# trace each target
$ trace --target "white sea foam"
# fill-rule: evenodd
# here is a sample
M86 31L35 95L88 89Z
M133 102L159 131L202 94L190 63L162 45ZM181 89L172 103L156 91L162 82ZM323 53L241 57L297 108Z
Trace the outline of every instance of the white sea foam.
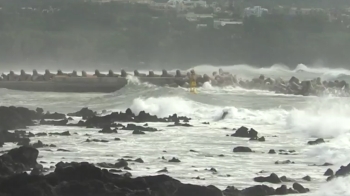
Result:
M310 194L312 196L350 196L350 191L349 187L350 181L350 177L342 177L338 178L326 183L320 187L320 189Z
M264 170L300 180L305 174L313 177L313 182L300 182L306 187L311 188L312 192L308 195L323 196L350 195L347 185L350 181L349 177L336 179L330 182L325 182L326 177L322 176L326 167L307 167L308 164L329 162L335 164L331 169L336 170L341 166L350 163L350 104L349 99L331 98L317 98L274 95L268 92L260 91L249 91L235 87L214 87L209 83L198 89L199 93L194 95L180 89L157 87L146 87L134 77L128 76L128 87L115 93L106 95L86 94L76 95L60 93L26 93L18 91L0 90L2 97L1 101L3 105L25 106L34 109L39 106L47 110L67 113L76 111L83 107L89 107L95 110L124 110L129 106L135 114L143 110L157 116L164 117L174 113L194 118L190 123L196 125L190 128L178 127L172 127L159 123L149 123L149 126L164 130L139 136L132 135L130 131L118 130L116 137L120 137L121 141L115 141L107 143L85 143L86 133L91 134L93 139L110 139L115 136L98 133L99 130L73 127L54 127L50 126L30 127L33 133L48 131L69 131L78 133L66 138L47 136L33 139L33 141L39 139L47 144L54 144L72 152L48 152L40 149L40 161L57 162L64 156L66 161L112 162L124 155L130 155L143 158L146 163L132 165L133 176L154 174L158 170L166 166L170 170L169 174L186 182L198 184L213 184L223 188L229 185L234 185L241 188L257 184L252 180L260 170ZM267 68L256 68L245 65L223 67L224 71L231 71L238 75L242 74L251 77L255 77L262 73L268 76L289 77L293 74L311 78L315 76L326 76L331 75L337 77L341 74L347 74L347 70L322 68L313 68L303 65L299 65L294 69L289 69L281 65L277 65ZM255 128L262 135L266 136L266 143L256 142L241 138L225 137L233 132L232 128L236 128L242 125ZM297 150L297 155L291 156L265 154L270 149L280 149ZM249 154L232 154L232 148L239 145L248 146L258 152ZM156 158L162 156L167 158L176 157L180 158L182 162L178 164L171 164ZM310 146L306 141L321 137L326 139L326 143ZM274 161L290 159L296 163L292 165L275 165ZM206 72L217 71L218 67L208 66L200 66L195 68ZM215 175L203 169L214 166L219 172ZM196 176L205 177L206 181L199 181L191 178ZM229 112L225 119L220 119L224 111ZM14 148L13 144L5 144L5 149ZM189 149L197 150L201 153L191 153ZM207 121L211 125L202 125L202 121ZM218 157L219 153L226 156Z

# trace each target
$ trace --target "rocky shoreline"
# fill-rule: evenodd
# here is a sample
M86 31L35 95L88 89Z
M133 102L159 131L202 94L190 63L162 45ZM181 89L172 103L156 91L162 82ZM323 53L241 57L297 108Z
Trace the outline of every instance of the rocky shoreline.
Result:
M56 196L99 195L157 196L222 196L255 196L292 194L309 192L310 190L302 186L300 181L283 176L280 177L273 173L266 175L262 174L251 180L260 183L267 183L281 185L278 189L264 184L253 186L240 190L232 186L222 190L214 186L203 186L191 184L185 184L167 175L161 174L170 172L165 168L155 172L156 176L133 177L129 172L132 166L130 163L142 164L144 162L141 158L133 159L124 157L114 163L62 162L55 163L55 167L47 168L37 161L41 148L46 147L56 148L55 144L45 144L40 141L31 144L30 138L42 135L56 135L64 137L68 137L74 134L67 131L59 133L51 132L44 132L35 134L24 130L30 126L48 125L59 126L76 126L100 129L99 133L108 134L116 134L120 130L128 130L135 134L146 134L150 132L162 131L148 126L148 122L170 123L171 126L191 127L190 123L191 119L187 117L182 117L175 114L165 118L160 118L141 111L137 116L129 109L124 112L115 112L105 115L100 115L93 111L86 108L71 114L45 113L40 107L36 111L21 107L2 107L0 109L0 147L7 143L14 143L21 147L2 152L0 159L0 195ZM252 128L241 126L228 136L246 138L251 141L264 142L265 138ZM350 173L350 164L334 172L330 169L324 172L328 181L340 176L344 176ZM255 153L247 146L235 146L232 153ZM316 145L326 141L320 138L314 141L304 142L310 145ZM78 123L68 123L73 117L82 117ZM174 157L166 161L176 163L182 162ZM274 163L277 164L294 164L288 160ZM311 181L311 176L302 177L302 181ZM292 151L278 151L287 155L295 153ZM85 142L109 142L92 139ZM283 182L292 182L292 186L288 188ZM276 150L270 149L267 153L274 154ZM217 172L215 168L210 168L210 172ZM142 126L131 123L146 123ZM68 151L58 147L57 151ZM119 124L126 121L127 125Z

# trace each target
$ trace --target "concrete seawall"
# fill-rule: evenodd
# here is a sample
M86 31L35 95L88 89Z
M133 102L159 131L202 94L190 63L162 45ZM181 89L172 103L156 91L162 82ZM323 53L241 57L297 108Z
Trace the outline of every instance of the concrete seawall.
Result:
M121 89L126 86L128 82L126 78L122 77L62 77L54 77L49 81L0 81L0 88L4 88L14 90L45 92L92 92L107 93L114 92ZM182 85L186 82L182 78L170 77L137 77L142 82L147 82L156 85L164 86L165 85Z

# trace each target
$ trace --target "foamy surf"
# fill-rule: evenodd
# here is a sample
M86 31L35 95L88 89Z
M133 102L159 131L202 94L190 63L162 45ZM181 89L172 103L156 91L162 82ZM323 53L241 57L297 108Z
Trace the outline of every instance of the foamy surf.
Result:
M114 136L98 133L99 129L51 126L29 127L33 133L46 132L62 132L68 130L72 133L78 133L64 139L57 137L44 136L33 140L39 139L46 144L54 144L71 152L59 152L39 151L42 157L38 160L48 162L47 168L51 161L58 162L65 156L65 161L113 162L122 156L142 157L145 163L133 165L131 172L134 176L145 175L154 175L159 170L165 167L169 169L170 175L188 183L208 185L212 184L223 189L227 186L232 185L242 188L259 184L251 180L257 176L266 176L273 172L280 176L285 175L296 180L306 187L310 188L311 192L305 195L350 195L347 186L349 178L339 178L327 183L323 173L328 167L308 166L314 164L320 165L326 162L334 164L331 168L336 171L340 165L347 165L350 161L350 139L349 124L350 108L348 98L310 97L279 95L257 90L251 91L234 87L214 87L209 83L198 89L199 94L190 94L187 89L149 86L140 82L136 77L128 76L128 87L114 93L104 94L34 93L30 93L0 89L2 105L12 105L28 107L34 109L39 106L46 110L66 113L78 111L83 107L88 107L101 113L104 109L109 112L122 111L130 107L136 114L143 110L159 117L164 117L175 113L193 118L190 122L195 127L169 127L161 123L148 123L150 127L154 127L164 131L150 133L140 136L132 135L130 131L118 130L116 137L121 138L119 142L101 143L86 143L86 134L90 134L93 139L109 139ZM301 65L294 69L289 69L283 66L276 65L269 68L256 68L241 64L230 69L238 74L242 73L250 77L256 77L263 72L267 76L285 77L293 75L309 77L320 76L324 74L332 74L336 75L345 70L325 69L317 69ZM256 129L260 135L266 137L266 142L249 141L249 139L229 137L234 131L231 129L245 126ZM237 146L248 146L257 153L243 154L233 153L232 149ZM280 150L296 150L295 155L268 154L269 149ZM178 164L171 164L158 158L163 156L167 158L177 157L182 161ZM328 142L316 145L307 145L308 141L313 140L322 136ZM275 165L276 160L282 161L289 159L296 164L282 165ZM311 175L312 182L300 180L305 175ZM218 67L208 66L203 71L217 71ZM205 170L213 166L219 173L214 174ZM3 148L6 150L17 146L9 144ZM256 174L263 169L269 173ZM197 175L207 180L196 180ZM222 119L223 112L229 113ZM199 152L189 152L190 148ZM226 71L227 67L221 67ZM290 187L291 183L285 183Z

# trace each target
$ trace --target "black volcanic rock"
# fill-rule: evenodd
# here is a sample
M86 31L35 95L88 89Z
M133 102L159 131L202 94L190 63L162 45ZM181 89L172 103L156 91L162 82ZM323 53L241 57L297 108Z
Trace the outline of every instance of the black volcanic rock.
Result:
M57 120L66 119L66 115L64 114L59 113L55 112L56 113L50 113L48 112L42 116L41 119L46 119Z
M145 134L145 132L138 130L134 130L132 133L132 134L139 135Z
M269 154L276 154L276 151L274 149L270 149L268 153Z
M329 179L333 179L335 177L341 177L348 176L350 173L350 163L346 166L342 166L335 172L334 177L332 176L329 177ZM330 170L329 173L331 173Z
M253 138L257 138L258 136L258 132L252 128L250 130L246 127L242 126L243 127L238 128L235 133L230 136L237 137Z
M167 126L170 127L175 127L179 126L184 127L192 127L194 126L187 123L181 123L177 121L178 122L174 122L174 124L170 125Z
M249 147L239 146L237 148L236 146L233 150L233 152L253 152Z
M82 108L81 110L73 113L68 113L67 116L82 117L84 119L86 119L92 117L96 115L96 112L93 111L87 108Z
M69 131L63 131L65 132L57 133L59 132L49 133L50 137L52 135L65 136L70 136L71 135Z
M266 182L277 184L282 182L280 178L274 173L273 172L270 176L266 177L255 177L254 180L256 182L261 182L259 183Z
M324 174L324 176L333 176L334 174L333 170L329 168L328 168Z
M18 145L29 145L30 140L29 137L33 137L34 136L32 133L28 132L28 133L24 131L18 131L10 132L6 130L1 131L0 129L0 144L9 143L18 143Z
M38 167L36 160L38 156L39 152L38 150L32 147L27 146L23 146L18 148L12 149L8 152L0 157L0 176L5 176L12 175L16 173L20 173L28 170L31 168Z
M125 112L114 112L110 114L102 116L93 116L87 119L85 123L85 126L89 127L93 127L102 128L107 126L111 126L114 122L134 122L138 123L149 122L176 122L182 120L187 121L191 120L189 118L185 117L179 117L175 114L166 118L159 118L155 115L152 115L143 111L142 111L137 115L133 114L131 110L131 109L128 108Z
M57 147L54 145L53 144L49 145L42 143L39 139L38 142L32 144L31 146L34 148L50 147Z
M324 139L323 138L319 138L314 141L308 141L308 145L314 145L318 144L325 143Z
M54 171L46 175L41 175L41 171L42 167L36 161L38 155L38 151L31 147L22 147L10 150L7 154L0 156L0 175L2 176L0 180L0 195L31 196L76 196L80 195L89 196L113 196L118 195L141 196L151 196L153 195L164 196L224 196L256 196L254 195L264 196L277 194L298 193L304 193L310 191L297 183L293 184L294 189L289 189L284 185L276 189L263 185L259 185L240 190L233 187L229 187L223 191L212 185L206 186L187 184L183 184L178 180L166 175L146 176L131 178L130 173L125 173L121 170L113 169L108 170L97 167L87 162L83 162L79 163L75 162L67 163L61 162L57 163ZM102 163L97 165L106 168L119 168L129 169L125 160L121 159L115 164ZM33 168L30 175L21 172ZM165 168L157 173L169 172Z
M148 127L139 126L134 124L127 124L127 126L122 129L125 130L134 130L132 131L136 130L141 131L153 132L158 131L156 128Z
M109 127L105 127L100 131L98 132L101 133L110 133L108 134L113 133L118 133L117 129L112 129Z
M34 125L33 120L35 120L39 119L39 116L36 111L30 110L26 108L22 107L18 107L10 106L11 107L0 106L0 131L3 130L11 130L25 128L28 126Z

